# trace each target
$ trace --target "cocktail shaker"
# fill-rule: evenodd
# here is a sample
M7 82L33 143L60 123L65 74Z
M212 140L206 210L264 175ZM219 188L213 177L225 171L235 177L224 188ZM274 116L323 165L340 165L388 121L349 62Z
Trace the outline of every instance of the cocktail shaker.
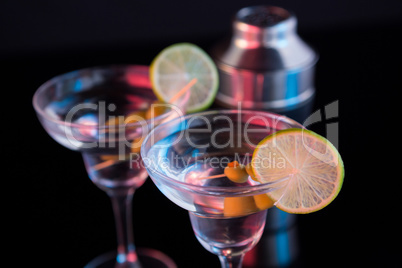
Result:
M276 112L288 111L297 108L310 101L313 97L315 92L314 83L314 68L318 58L317 53L299 37L296 31L297 20L294 14L282 8L273 6L253 6L243 8L237 12L234 18L232 36L216 44L211 51L211 55L214 59L219 70L220 80L220 88L215 100L217 104L226 108L236 108L240 102L243 109L269 110Z
M233 20L233 31L230 37L222 40L215 45L210 52L219 70L220 85L216 100L217 106L234 109L266 110L286 115L302 123L308 118L312 111L315 93L314 78L315 67L318 59L317 53L299 37L296 31L297 21L295 14L282 8L273 6L252 6L243 8L236 13ZM295 215L286 213L276 208L271 208L268 213L264 234L255 248L245 255L244 267L250 268L259 267L298 267L300 261L296 219Z

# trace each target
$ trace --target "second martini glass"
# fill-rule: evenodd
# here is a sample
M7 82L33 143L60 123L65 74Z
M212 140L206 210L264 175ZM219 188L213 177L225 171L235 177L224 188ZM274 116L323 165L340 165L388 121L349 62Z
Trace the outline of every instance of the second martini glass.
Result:
M259 142L268 135L282 129L295 128L303 128L299 123L285 117L266 112L229 110L225 111L220 110L188 115L183 118L179 118L158 126L148 135L142 145L141 153L148 172L153 181L162 193L177 205L189 211L190 220L197 239L207 250L219 256L222 267L241 267L244 254L248 251L259 241L264 228L267 210L258 200L268 192L275 189L275 184L261 184L249 178L246 182L236 183L221 175L228 163L235 160L245 165L250 162L254 150Z
M116 268L163 267L176 267L174 263L166 256L158 251L150 250L139 252L134 246L131 214L133 193L145 182L148 175L143 165L139 151L143 138L154 126L172 118L181 115L183 111L177 106L169 105L158 105L167 109L162 115L157 116L157 109L148 109L157 100L150 86L148 75L148 67L135 65L121 66L95 67L76 71L55 77L44 84L36 91L33 100L33 105L40 121L47 132L60 144L70 149L81 152L90 178L97 186L108 194L111 199L114 211L118 245L117 252L103 255L93 260L85 267L112 267ZM179 100L179 107L185 107L185 96Z

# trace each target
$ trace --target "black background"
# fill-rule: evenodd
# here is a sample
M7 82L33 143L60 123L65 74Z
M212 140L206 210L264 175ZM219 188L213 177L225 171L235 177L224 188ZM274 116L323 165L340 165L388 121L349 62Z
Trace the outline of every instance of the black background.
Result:
M36 265L43 267L82 267L94 257L116 247L112 210L108 197L91 183L86 174L80 154L64 148L51 139L39 124L31 104L32 95L42 83L56 75L72 70L98 65L121 63L148 64L159 51L168 45L179 42L192 42L207 50L219 39L230 32L231 17L239 8L256 4L274 4L293 10L299 19L299 34L320 53L316 76L317 95L315 111L334 101L339 101L339 117L323 123L339 123L339 149L344 159L346 174L344 185L337 199L325 209L314 214L298 216L301 257L301 267L400 267L400 220L399 215L401 188L398 160L400 155L398 108L401 85L401 61L402 1L321 1L315 0L295 1L180 1L2 1L0 5L0 52L2 91L3 168L4 218L9 227L2 229L8 239L2 241L8 250L5 257L17 267ZM220 267L217 258L202 248L193 235L187 212L170 203L149 180L137 192L134 198L134 223L135 241L138 246L159 249L174 259L180 267Z

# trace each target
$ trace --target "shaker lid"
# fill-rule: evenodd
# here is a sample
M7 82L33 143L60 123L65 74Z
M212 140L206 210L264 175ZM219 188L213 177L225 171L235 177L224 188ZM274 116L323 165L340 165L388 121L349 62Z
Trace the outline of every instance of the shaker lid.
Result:
M315 63L317 59L316 53L297 35L296 30L297 20L294 14L282 8L273 6L251 6L239 10L234 17L232 37L217 44L213 49L211 53L215 60L222 64L228 65L232 67L262 72L288 69L301 68Z
M235 16L235 20L242 22L246 24L251 25L262 28L271 27L289 19L292 15L291 12L279 7L273 6L253 6L247 7L241 9L237 12Z

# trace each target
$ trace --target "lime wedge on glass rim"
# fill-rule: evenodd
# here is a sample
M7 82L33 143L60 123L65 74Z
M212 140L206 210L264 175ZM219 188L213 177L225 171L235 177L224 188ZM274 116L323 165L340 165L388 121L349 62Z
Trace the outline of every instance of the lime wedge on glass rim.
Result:
M338 151L327 139L309 130L308 129L290 129L282 130L268 136L259 143L253 154L251 165L257 180L262 183L273 183L274 190L266 194L275 202L275 205L278 208L289 213L304 214L313 212L323 208L333 201L338 194L342 186L344 175L344 168L342 160Z
M150 80L155 94L161 101L168 102L173 97L195 77L198 81L191 87L189 99L187 106L187 113L193 113L207 109L214 101L218 88L219 81L218 72L215 64L208 54L196 45L189 43L178 43L167 47L160 52L151 63L150 68Z

